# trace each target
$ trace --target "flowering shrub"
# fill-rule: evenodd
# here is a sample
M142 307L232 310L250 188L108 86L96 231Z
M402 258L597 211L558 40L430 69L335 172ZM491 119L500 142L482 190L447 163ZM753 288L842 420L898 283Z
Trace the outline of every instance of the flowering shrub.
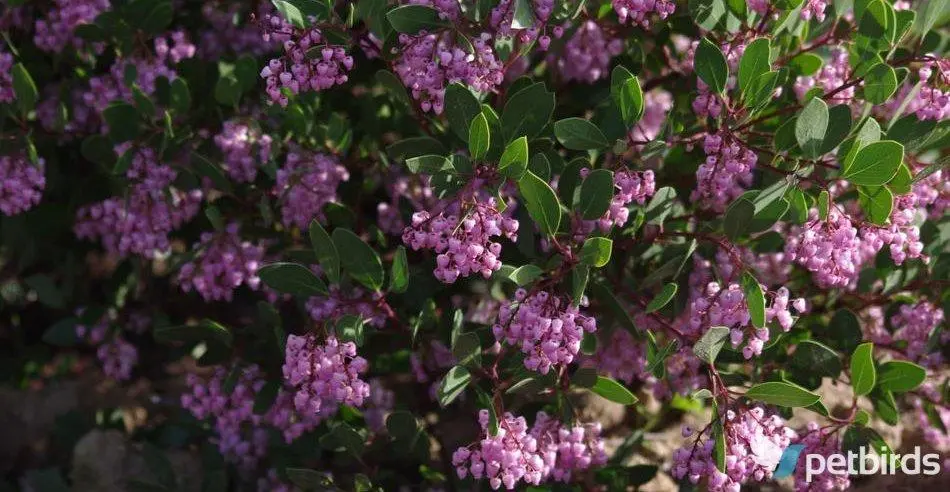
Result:
M65 489L72 444L93 428L115 428L145 446L150 473L128 489L177 490L184 484L164 452L186 452L202 465L203 490L623 490L647 484L734 491L768 482L789 445L826 456L866 446L892 454L885 428L907 422L933 450L950 453L947 310L950 306L950 51L947 1L539 0L201 0L0 0L0 324L5 384L31 393L82 373L138 396L143 413L119 426L104 402L62 420L45 456L19 460L9 475L29 490ZM821 472L810 484L801 462L783 485L798 490L843 490L858 478ZM655 451L643 435L671 430L674 452Z

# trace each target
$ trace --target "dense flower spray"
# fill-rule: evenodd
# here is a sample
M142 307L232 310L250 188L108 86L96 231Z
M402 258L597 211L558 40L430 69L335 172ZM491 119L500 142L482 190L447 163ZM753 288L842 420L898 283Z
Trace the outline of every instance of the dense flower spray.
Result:
M322 217L325 204L336 201L336 191L339 184L349 179L349 172L334 156L323 154L313 154L299 150L293 150L286 155L284 164L277 172L276 186L273 191L281 205L282 221L286 227L296 226L303 230L307 229L312 219Z
M114 197L78 210L74 229L77 236L84 239L100 240L107 251L121 255L136 254L148 257L167 251L170 246L168 234L179 227L197 214L202 197L201 190L183 191L170 187L177 174L170 166L159 163L157 154L150 148L129 149L133 154L132 162L126 175L132 184L127 197Z
M334 337L329 338L321 345L313 335L289 335L286 346L286 355L283 369L284 381L295 390L293 398L294 406L300 414L326 416L334 414L341 403L359 408L370 395L370 385L359 378L368 368L368 361L356 355L356 345L352 342L340 342Z
M8 216L16 215L32 208L40 202L46 183L44 174L45 168L45 161L41 159L35 164L31 163L24 154L0 155L0 212Z
M524 364L526 368L545 374L555 365L571 363L579 351L584 332L593 333L596 329L596 320L581 313L578 306L573 304L569 298L553 292L545 291L529 292L524 289L517 289L513 302L501 306L496 323L491 328L496 339L518 348L525 354ZM580 306L586 305L586 299L582 299Z
M234 290L242 284L256 290L260 283L257 271L264 257L264 248L240 239L238 223L231 223L223 231L215 233L207 232L202 234L200 242L193 247L198 253L194 260L183 265L179 271L178 280L183 290L187 292L194 290L207 301L222 300L231 301Z
M726 455L725 472L719 470L713 455L714 442L711 438L711 427L698 435L693 441L675 451L672 472L673 478L689 480L694 485L705 479L709 491L738 491L741 485L751 482L761 482L770 478L785 449L796 435L794 431L786 426L782 418L776 415L770 415L761 407L727 409L723 423L725 437ZM692 434L692 429L684 428L683 433L688 439Z

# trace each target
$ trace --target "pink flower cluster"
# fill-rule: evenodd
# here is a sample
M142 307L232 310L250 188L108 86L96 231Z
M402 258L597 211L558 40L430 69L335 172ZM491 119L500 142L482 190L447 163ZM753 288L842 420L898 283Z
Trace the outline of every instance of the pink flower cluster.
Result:
M131 371L138 361L138 351L136 347L125 340L122 336L116 335L110 340L99 345L97 351L97 357L102 365L103 372L109 377L119 381L123 381L128 380L131 376Z
M404 230L402 237L404 243L414 250L430 249L438 254L434 274L437 279L445 283L453 283L458 279L477 273L486 278L501 267L501 244L492 239L498 236L504 236L515 242L519 224L517 220L505 217L497 211L495 198L491 197L482 202L472 199L472 203L464 206L458 215L444 211L432 216L427 210L413 214L411 225Z
M336 190L340 183L349 180L349 173L336 157L326 154L318 153L314 154L295 149L287 154L284 166L277 171L276 185L273 192L281 204L282 223L287 227L296 226L305 231L313 218L323 217L322 209L325 205L336 200Z
M912 305L902 305L897 314L891 317L891 324L895 330L892 337L885 329L884 333L888 335L881 343L889 345L895 341L902 341L907 343L906 347L903 351L908 359L922 364L928 367L937 368L943 363L943 357L939 349L940 344L945 343L948 338L946 333L941 335L937 346L931 347L930 343L932 335L944 321L944 311L930 302L922 301Z
M748 338L747 343L741 351L746 360L760 354L765 344L770 338L768 327L754 328L751 324L751 319L743 290L738 284L732 283L725 289L717 282L709 282L701 295L693 294L687 312L689 317L683 332L699 336L713 326L731 327L730 340L733 347L737 348ZM784 331L789 331L794 321L790 310L791 306L800 313L806 311L805 299L798 298L789 305L789 291L783 286L772 297L772 304L766 308L766 323L775 320Z
M496 340L519 348L525 354L524 365L530 370L546 374L557 364L570 364L578 353L584 332L593 333L596 329L596 320L581 313L578 306L573 305L569 298L543 290L530 293L520 288L516 291L514 301L500 306L498 317L492 328ZM581 306L586 306L587 302L585 297L581 302Z
M918 206L927 210L928 219L940 219L948 209L950 211L950 180L946 171L941 169L925 177L913 185L913 192L917 197L917 202ZM925 165L919 165L914 171L915 175L925 168Z
M757 154L726 134L709 134L705 136L703 147L707 157L697 170L696 175L697 184L691 195L691 200L698 202L700 206L722 214L730 203L742 194L752 181L752 170L757 161Z
M798 100L804 100L809 90L816 87L820 88L826 94L844 85L851 78L851 69L847 48L837 47L831 50L830 58L822 67L817 74L810 76L798 76L794 84L794 90ZM850 87L836 93L828 102L832 104L850 104L854 98L856 91L855 87Z
M282 43L284 53L283 57L271 59L259 75L266 80L266 92L272 101L286 107L289 101L283 90L287 90L292 94L309 91L321 91L346 82L348 78L347 72L353 68L353 58L347 54L342 46L333 46L324 37L320 29L312 27L302 29L294 27L279 15L265 15L263 23L265 32L263 38L265 42L276 41Z
M80 48L84 44L83 40L74 35L76 28L81 25L93 22L100 13L110 9L110 0L54 0L55 7L48 11L46 18L37 20L35 24L34 42L38 48L45 51L57 53L63 51L69 44Z
M934 417L940 421L945 429L950 429L950 407L945 401L942 405L941 391L942 385L935 381L927 380L915 392L919 395L911 397L911 402L914 407L914 415L920 428L923 432L923 437L927 444L944 454L950 451L950 434L933 422L925 407L929 403L934 412ZM947 459L944 460L943 466L947 466Z
M480 410L478 418L484 438L471 446L458 448L453 454L452 461L460 478L472 477L477 480L487 479L491 488L497 490L503 486L508 490L513 490L521 480L528 484L537 485L550 479L561 482L568 482L574 473L605 464L607 458L599 424L566 426L542 412L537 413L536 422L529 431L525 417L516 417L508 412L500 419L497 434L491 435L488 428L490 416L487 410Z
M241 11L241 4L223 1L218 4L214 2L206 2L202 7L202 15L210 28L201 33L199 51L202 58L212 60L223 58L226 53L262 55L273 50L278 43L263 41L260 27L248 18L251 14ZM254 17L263 19L274 10L271 2L261 2ZM237 18L243 22L236 22Z
M232 179L239 182L252 182L256 177L258 168L270 159L271 153L272 138L264 133L257 127L236 119L232 119L224 122L222 130L214 138L214 142L224 155L224 167Z
M601 436L601 423L567 426L543 412L538 412L530 433L536 440L550 478L557 482L569 483L573 474L606 464L607 458L604 442Z
M470 53L455 40L456 33L452 31L446 31L439 33L413 35L399 34L399 55L394 65L394 70L425 112L432 111L440 115L444 107L444 97L445 87L452 83L463 83L478 92L490 92L503 81L504 75L502 63L497 58L492 48L491 36L486 33L470 40L475 52Z
M12 155L0 155L0 212L7 216L15 215L29 210L40 202L46 183L44 174L45 162L42 158L35 165L29 161L25 154L19 153Z
M601 336L596 353L589 358L585 358L584 365L597 368L598 373L629 384L639 380L648 380L651 376L646 370L648 366L646 355L646 347L644 343L634 338L629 331L622 329L615 329L606 339Z
M811 271L816 284L823 288L851 286L857 279L860 265L865 261L858 230L847 215L832 206L825 221L819 218L817 210L811 210L809 221L802 226L793 228L787 238L785 251L790 261L794 261Z
M518 41L524 44L529 43L537 39L542 50L547 49L551 39L547 34L541 34L554 8L554 0L532 0L532 12L534 20L530 27L515 30L511 27L514 16L516 2L512 0L500 0L490 13L490 23L499 35L507 37L512 36L517 36ZM556 37L560 38L563 33L563 27L556 26L552 29Z
M942 121L950 117L950 91L938 89L938 86L950 84L950 58L945 59L937 59L929 64L919 68L917 72L921 86L916 94L904 105L905 99L910 96L913 89L912 84L904 83L894 96L882 106L881 114L889 118L893 116L897 110L903 108L901 116L914 113L919 120L927 120ZM933 75L936 70L936 75L932 81L930 80Z
M158 163L156 152L148 147L128 150L135 153L130 167L126 174L130 185L126 196L113 197L95 204L81 207L78 211L74 231L79 239L100 240L108 252L121 255L136 254L148 257L167 251L170 246L168 234L192 218L197 214L202 197L201 190L183 191L170 187L177 174L170 166Z
M793 442L804 446L801 452L803 456L814 454L823 456L827 458L832 455L841 453L841 442L837 434L840 430L830 427L822 428L815 422L809 422L806 427L806 431ZM794 475L795 480L794 485L796 492L805 492L815 490L825 491L838 490L845 490L850 488L850 480L848 474L841 474L824 471L820 473L811 473L811 481L806 481L806 469L805 462L801 461L796 467Z
M290 335L287 340L285 361L282 369L285 383L294 388L293 403L298 412L304 415L317 415L326 416L334 414L341 403L360 408L370 395L370 385L359 378L368 368L368 362L357 354L356 345L352 342L340 342L334 337L329 337L324 344L319 344L313 334L300 336Z
M105 122L100 120L100 113L112 102L118 100L129 102L134 102L131 86L125 82L126 70L132 67L136 75L134 82L145 95L153 95L156 89L158 79L163 77L171 81L178 77L173 65L194 55L197 47L189 41L185 31L176 31L154 39L154 55L133 57L119 60L112 64L108 73L91 77L87 89L78 91L74 97L72 128L90 129L101 126L103 130L107 129Z
M807 22L813 18L819 22L823 22L826 16L825 11L828 4L828 0L805 0L802 7L801 14L801 18Z
M284 390L280 390L271 408L262 415L254 412L254 400L267 382L258 365L252 365L241 369L237 380L229 391L224 386L229 377L228 372L224 367L218 367L208 381L204 381L195 374L188 374L186 381L190 391L181 395L181 405L200 421L214 417L215 440L221 454L229 461L252 469L266 455L270 438L268 428L276 428L288 444L318 426L323 416L310 413L296 413L293 407L291 395Z
M674 1L670 0L612 0L612 4L615 11L619 17L621 23L629 23L635 25L639 25L646 29L650 27L651 23L651 17L655 14L661 19L665 19L675 11L676 5Z
M346 292L338 285L330 285L328 296L318 296L310 297L306 303L306 309L313 320L319 323L331 323L348 314L360 316L367 323L376 327L383 327L387 316L380 307L380 303L384 296L382 292L370 292L358 287L347 288Z
M630 131L629 136L630 140L635 141L651 141L658 137L669 112L673 107L673 102L672 95L668 92L661 89L654 89L644 94L644 109L642 117Z
M611 59L621 53L625 47L622 39L612 37L603 31L598 23L588 20L581 24L565 44L563 52L553 59L562 78L566 81L578 81L586 83L593 83L609 75Z
M193 249L196 253L195 257L181 267L178 276L178 281L183 291L188 292L193 290L200 294L205 301L214 301L219 300L232 301L235 288L245 284L255 291L261 283L257 271L264 257L264 247L240 240L239 225L234 223L228 225L224 231L216 232L205 232L201 234L200 241L194 244Z
M0 103L5 103L12 102L15 98L15 94L12 83L12 69L14 65L14 57L4 49L4 47L0 46Z
M614 172L614 185L615 191L608 210L601 218L596 220L597 226L605 233L610 231L613 226L624 227L629 217L628 205L634 202L639 205L644 205L649 198L653 196L656 187L654 171L650 170L640 172L623 169ZM586 168L581 170L581 176L585 177L590 171Z
M370 389L370 395L362 412L367 426L372 431L376 433L381 433L386 432L386 419L395 407L395 393L383 386L379 379L373 379L369 381Z
M743 484L750 482L762 482L770 478L785 449L797 435L793 430L785 426L784 420L777 415L767 415L763 408L757 406L752 408L728 409L723 423L726 452L726 473L718 471L713 454L714 443L709 430L698 436L694 442L674 451L672 473L675 479L687 479L695 485L705 477L709 492L738 492ZM692 434L691 428L684 428L684 438Z
M96 348L97 357L106 376L118 381L127 381L131 376L132 370L138 361L138 351L136 347L125 340L121 333L112 333L110 338L110 326L115 317L115 313L107 310L90 326L78 323L75 327L76 337L88 344ZM85 309L81 309L76 315L81 315Z
M889 253L894 262L899 265L909 258L921 258L924 245L920 239L920 232L918 227L914 225L918 211L917 204L918 200L917 195L910 193L895 197L892 211L890 217L890 223L885 227L876 229L876 234L884 244L889 245Z
M390 202L380 202L377 207L378 219L378 225L382 231L395 235L401 235L406 226L400 212L400 202L406 202L416 211L427 209L435 205L437 201L434 196L433 190L429 184L429 176L419 175L404 175L396 171L385 178L385 185L390 197Z

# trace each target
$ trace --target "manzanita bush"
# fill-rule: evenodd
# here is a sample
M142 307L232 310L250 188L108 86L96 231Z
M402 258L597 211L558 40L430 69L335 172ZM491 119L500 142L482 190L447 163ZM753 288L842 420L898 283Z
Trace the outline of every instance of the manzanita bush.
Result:
M947 0L383 0L335 1L2 0L0 15L0 147L4 380L30 388L68 375L75 359L97 358L106 377L119 381L181 381L155 388L148 420L131 437L156 447L203 450L206 490L377 490L624 490L666 474L682 484L721 492L770 481L784 449L795 443L823 456L865 447L891 454L880 430L906 417L934 449L950 452L950 415L945 308L950 308L950 69ZM705 415L702 428L683 427L681 447L670 455L645 454L654 463L629 466L646 433L677 426L686 411ZM608 428L580 416L600 398L624 405L623 423ZM792 485L797 490L846 489L850 477L824 472L808 483L800 463ZM178 480L152 452L157 481L132 484L147 490L178 490ZM168 369L182 359L197 361L186 375ZM101 417L89 426L116 426Z

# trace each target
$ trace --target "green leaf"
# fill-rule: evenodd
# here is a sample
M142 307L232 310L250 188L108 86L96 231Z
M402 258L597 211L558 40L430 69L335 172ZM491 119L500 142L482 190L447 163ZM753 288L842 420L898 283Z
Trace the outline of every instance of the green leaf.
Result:
M927 34L940 18L941 16L945 15L948 10L950 1L946 0L928 0L926 7L920 21L920 28L918 32L922 34Z
M140 133L140 124L138 110L130 104L123 102L114 102L102 111L102 115L109 127L109 135L113 142L118 143L124 142L135 139Z
M590 267L583 265L578 265L571 271L571 288L572 300L574 305L579 305L582 298L585 292L589 279Z
M452 352L458 364L467 367L478 367L481 363L481 347L479 337L474 332L467 332L459 335L452 345Z
M818 70L822 67L823 59L819 56L813 53L806 52L798 55L791 59L788 66L793 70L796 75L806 76L810 76L818 72Z
M38 90L33 78L22 63L18 63L11 69L12 80L12 84L17 104L24 116L35 108L38 98Z
M722 473L726 473L726 447L725 434L722 422L717 410L714 416L713 429L714 446L713 453L717 469Z
M719 47L714 44L706 38L703 38L696 50L694 64L696 72L699 78L709 86L713 92L721 94L724 91L728 74L728 68L725 57Z
M857 347L852 355L850 363L851 382L856 396L868 395L875 386L876 374L872 353L873 353L873 343L869 342L861 344Z
M858 151L853 163L843 172L841 178L847 180L856 185L871 186L880 186L891 180L896 174L903 159L903 146L895 141L886 140L871 143Z
M527 29L532 27L535 22L535 16L532 10L530 0L514 0L514 12L512 16L511 25L511 29Z
M333 490L333 479L330 473L310 469L298 468L285 468L284 471L289 481L303 490Z
M640 119L643 113L644 97L638 79L622 66L618 65L613 70L611 76L611 95L615 104L620 111L621 116L626 126L631 127Z
M554 133L560 143L565 147L572 150L592 150L601 149L609 146L609 142L601 130L591 122L581 118L572 117L555 122L554 127Z
M664 285L663 289L649 302L646 308L646 313L651 313L659 310L669 303L675 296L678 290L678 284L671 282Z
M438 399L441 406L445 407L457 398L465 389L471 380L471 375L465 367L457 365L451 368L440 383L437 393Z
M859 202L866 214L868 220L872 223L878 225L884 225L890 217L892 211L894 198L892 193L886 186L878 186L870 187L858 186L857 189L859 197Z
M412 173L433 174L452 167L451 163L445 156L439 155L424 155L422 156L414 157L406 160L406 166Z
M750 388L745 394L746 397L763 402L780 406L791 407L806 407L814 404L820 400L820 395L794 384L785 382L767 382L758 384Z
M313 249L323 272L327 277L331 284L338 284L340 280L340 256L330 236L319 222L315 219L312 219L309 229L309 238Z
M279 292L302 297L307 297L319 295L328 295L328 289L324 282L306 267L295 263L272 263L261 267L258 271L258 275L265 284Z
M742 275L741 283L753 325L758 328L765 327L766 316L765 301L764 294L760 284L751 273L747 271Z
M759 75L751 82L746 94L746 105L754 110L763 106L771 100L777 84L779 80L780 72L776 71L769 71Z
M469 137L469 125L477 115L481 114L481 106L478 100L467 87L457 83L453 83L446 88L444 98L444 113L452 130L458 137L467 142Z
M912 391L921 385L924 381L926 377L926 370L922 367L909 361L890 361L880 365L877 381L878 388L888 391L899 392L905 392Z
M599 376L591 389L595 393L608 400L625 405L632 405L638 401L635 395L620 383L607 377Z
M490 132L487 119L483 113L479 113L472 121L469 129L468 148L472 159L479 160L483 159L488 152L490 145Z
M310 26L309 17L314 17L320 20L326 20L330 11L325 2L313 0L271 0L278 12L289 22L297 28L305 28Z
M544 271L538 266L531 264L526 264L511 271L511 272L507 277L518 285L518 286L523 287L530 284L543 275Z
M585 264L597 268L603 267L609 262L612 249L613 241L609 239L601 237L591 237L584 241L581 252L581 261Z
M810 159L814 159L820 156L822 146L828 126L829 120L829 110L827 105L822 99L815 97L805 107L799 115L795 125L795 132L796 140L805 157Z
M740 61L738 76L738 82L741 91L746 92L753 81L759 76L771 70L771 51L770 40L767 38L758 38L747 45Z
M796 368L811 374L815 374L819 376L835 378L840 374L842 368L842 364L838 353L826 346L818 342L811 340L804 340L798 344L791 358L791 365Z
M877 388L868 396L871 401L875 411L884 422L890 425L897 425L900 419L899 414L894 396L890 391L882 390L881 388Z
M693 346L693 352L696 357L705 362L711 365L715 363L716 358L729 337L730 331L729 327L721 326L714 326L709 328Z
M81 145L81 153L83 157L91 162L105 166L110 166L115 163L116 157L113 146L107 137L100 135L93 135L84 139Z
M154 36L159 34L166 30L173 20L173 8L171 2L164 1L160 2L156 2L151 9L140 26L143 31L147 34Z
M405 441L410 441L416 438L420 431L419 423L415 417L410 412L403 410L397 410L390 414L386 420L386 429L390 436L395 439Z
M543 233L551 235L556 232L560 224L561 213L560 204L555 193L547 183L529 171L518 183L518 187L526 208L532 219L536 222Z
M858 32L863 35L875 40L883 37L887 34L889 25L888 14L888 6L881 0L874 0L867 5L863 14L860 18L858 25Z
M400 79L393 73L382 68L375 73L376 79L386 90L393 100L407 107L411 107L412 103L407 92ZM466 120L460 131L467 132L467 125L470 120Z
M865 77L863 88L864 98L867 102L874 104L881 104L887 101L893 95L897 88L897 78L894 69L886 64L882 63L878 63L869 69Z
M863 336L859 320L855 314L849 310L845 309L839 309L833 316L827 330L827 339L832 342L841 350L845 353L849 353L854 351L860 343Z
M595 220L601 218L608 210L614 195L614 181L613 172L605 169L597 169L590 172L584 180L581 186L578 207L582 218L586 220Z
M539 82L520 90L510 97L506 103L500 119L503 132L506 138L506 142L513 140L521 136L525 136L529 139L536 137L548 123L554 110L555 104L555 98L553 93L546 90L544 84Z
M646 222L657 225L662 225L665 220L672 212L677 194L674 188L667 186L658 189L644 210Z
M157 343L183 342L212 341L218 342L229 348L233 341L233 334L224 326L212 320L205 319L194 325L187 325L167 326L154 329L152 334Z
M528 143L527 138L522 136L508 144L501 156L499 163L499 171L505 176L517 181L522 178L527 170L528 164Z
M755 213L755 205L747 199L739 199L732 203L727 209L723 224L724 229L727 236L734 241L741 237L746 231L750 225Z
M409 283L409 269L405 246L400 245L397 249L394 255L391 271L390 291L396 293L402 293L406 291Z
M360 283L373 290L378 290L383 286L384 270L379 255L366 243L350 230L343 228L336 228L332 234L332 239L337 251L346 252L340 256L343 270Z
M433 31L443 28L451 27L450 23L440 18L438 11L430 7L419 5L404 5L395 8L387 12L386 16L392 26L397 32L410 34L414 34L422 30Z
M189 87L186 80L180 76L170 82L170 106L178 115L183 115L187 113L191 104L191 97Z
M50 326L43 334L42 339L45 343L60 347L70 347L75 345L80 341L76 331L76 327L78 323L76 318L67 318L59 321Z
M850 132L851 128L851 108L847 105L842 104L831 107L829 111L829 123L827 132L820 148L820 153L823 154L830 152L840 145Z

